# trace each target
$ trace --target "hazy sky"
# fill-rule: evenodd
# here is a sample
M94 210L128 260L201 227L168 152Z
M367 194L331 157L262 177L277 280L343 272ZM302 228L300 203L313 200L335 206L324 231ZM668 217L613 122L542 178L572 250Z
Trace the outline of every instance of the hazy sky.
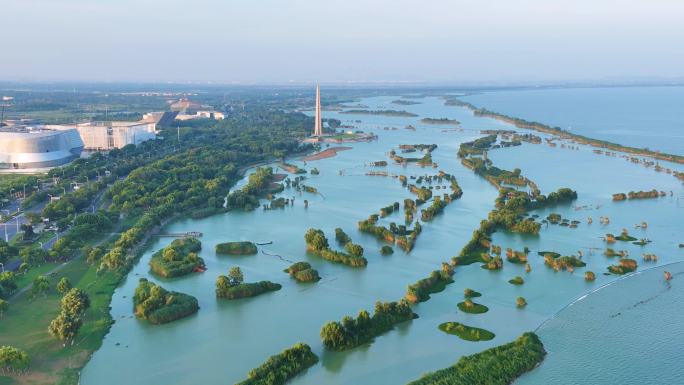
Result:
M0 80L64 80L210 82L419 81L469 82L488 81L530 81L649 77L684 78L684 0L191 0L0 0Z

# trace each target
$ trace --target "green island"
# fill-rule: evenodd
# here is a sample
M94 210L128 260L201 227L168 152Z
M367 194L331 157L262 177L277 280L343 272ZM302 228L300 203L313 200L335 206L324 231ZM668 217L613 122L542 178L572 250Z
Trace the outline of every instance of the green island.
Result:
M658 151L654 151L644 148L638 148L596 139L573 133L558 127L553 127L537 122L529 121L488 110L484 108L479 108L470 103L455 98L451 98L446 100L445 104L458 106L467 108L474 112L474 116L493 118L513 125L519 128L528 129L557 136L563 139L570 139L580 144L584 144L596 147L632 154L646 156L661 160L684 164L684 156L670 154Z
M367 115L385 116L394 117L416 117L419 115L412 113L402 110L401 111L395 110L374 110L354 109L342 111L341 110L340 114Z
M517 297L516 300L516 307L521 309L527 306L527 302L525 298L523 297Z
M627 251L623 250L619 251L617 251L611 248L607 248L604 253L605 256L610 257L618 257L622 258L626 256L627 256Z
M135 314L138 318L144 319L153 324L161 324L171 322L186 317L195 313L200 309L196 298L187 294L176 292L170 292L144 278L141 278L135 292L133 299Z
M630 242L637 241L637 238L630 236L627 230L623 229L620 235L616 236L612 234L606 234L605 238L608 243L613 243L616 241Z
M509 262L517 264L526 264L528 261L527 257L527 253L524 251L520 251L514 250L510 248L507 248L506 253L506 258Z
M552 254L545 254L544 259L545 265L551 267L554 271L565 270L572 272L577 267L582 267L586 266L586 263L582 261L582 260L575 256L562 256L554 258Z
M458 153L457 154L459 158L466 158L472 155L483 155L486 150L490 149L492 145L496 142L498 138L496 134L492 134L474 140L469 142L465 142L460 144Z
M395 210L399 210L400 206L399 202L395 202L392 204L387 206L380 209L380 217L383 218L392 214Z
M284 350L278 354L271 356L263 364L249 372L246 380L237 383L234 385L280 385L285 384L288 380L317 363L319 359L311 350L308 344L298 343L290 348Z
M240 241L236 242L230 242L220 243L216 245L216 254L235 255L252 255L256 254L258 250L256 246L253 242L245 241Z
M440 124L457 125L461 123L458 120L445 118L444 118L424 118L419 121L422 123L429 124L433 124L440 125Z
M464 288L464 298L473 298L480 297L482 294L470 288L466 288L465 290Z
M394 251L392 247L387 245L385 245L381 247L380 252L383 255L390 255L394 253Z
M282 286L280 284L267 281L263 281L251 283L244 283L244 276L240 268L234 266L229 271L227 276L221 275L217 278L215 292L217 297L231 300L252 297L268 292L281 290Z
M420 102L414 101L412 100L399 99L391 101L392 104L401 105L412 105L423 104Z
M429 300L431 294L443 291L447 285L454 282L452 277L454 273L452 266L446 263L442 263L442 268L438 271L436 270L432 272L429 277L421 279L415 283L408 286L405 298L408 302L413 303L423 302Z
M414 247L417 237L422 231L422 226L417 220L412 230L403 225L398 225L391 221L389 229L385 226L377 225L377 223L380 218L379 214L371 214L368 219L358 222L358 230L362 232L370 234L374 236L379 240L386 242L394 243L399 247L406 252L410 252Z
M492 257L485 253L483 253L481 257L484 263L485 262L481 267L481 268L492 271L497 270L499 270L503 268L503 260L500 256L496 256Z
M306 233L304 237L306 242L307 250L317 255L326 260L333 262L340 263L353 267L365 267L367 264L367 260L363 256L363 248L359 245L354 244L350 241L345 244L345 248L348 252L348 254L330 249L328 241L323 231L319 229L310 228Z
M341 322L329 322L324 325L320 332L321 339L324 345L328 349L338 351L347 350L372 341L376 337L388 331L393 329L395 325L404 322L414 319L418 317L412 310L408 302L402 299L400 302L376 302L372 318L366 310L361 310L355 319L346 315Z
M487 341L492 340L495 336L495 334L487 330L479 328L468 326L461 323L455 322L446 322L439 325L438 328L445 333L455 335L464 340L477 342L478 341Z
M540 256L545 257L548 255L552 258L557 258L561 256L561 254L556 252L550 251L539 251L537 254Z
M410 183L407 187L410 192L418 196L415 202L415 205L420 205L424 203L429 200L432 196L432 191L428 188L423 186L419 187Z
M457 304L458 308L462 311L466 313L473 314L480 314L485 313L489 310L487 306L473 302L471 299L465 299L464 301Z
M165 278L169 278L183 276L195 271L202 271L204 268L204 260L196 254L201 250L201 242L194 238L184 238L174 240L170 245L153 254L150 260L149 264L151 271L160 276Z
M436 144L402 144L398 147L404 152L410 152L419 151L432 152L439 146Z
M457 363L453 366L430 373L415 381L409 383L409 385L498 385L509 384L526 372L530 371L543 361L546 354L543 344L536 334L529 332L524 334L511 343L499 346L468 356L461 357Z
M315 282L321 279L317 270L313 269L311 265L307 262L296 262L286 269L284 271L299 282Z
M491 160L477 157L473 157L469 158L464 158L461 160L462 164L484 178L499 190L506 185L510 185L520 187L528 185L529 181L521 175L520 169L516 169L513 171L504 170L494 166Z
M638 265L636 260L627 258L622 258L624 259L620 259L619 264L615 265L611 265L607 267L608 271L613 274L620 275L626 274L630 272L636 271Z
M632 242L632 244L640 246L644 246L650 243L651 243L651 241L647 239L642 238L637 241Z
M524 284L524 280L522 277L518 276L517 276L507 281L511 284L516 285L520 285Z
M433 166L432 157L430 152L425 152L423 156L419 158L417 157L404 157L397 154L395 150L391 150L389 153L390 160L391 159L398 164L402 164L415 163L421 166Z

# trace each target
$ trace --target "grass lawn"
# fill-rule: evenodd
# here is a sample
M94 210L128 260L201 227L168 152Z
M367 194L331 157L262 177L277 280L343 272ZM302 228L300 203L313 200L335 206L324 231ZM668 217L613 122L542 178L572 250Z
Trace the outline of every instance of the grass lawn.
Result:
M47 262L37 267L33 267L25 274L18 274L15 281L18 287L18 291L30 284L36 276L45 274L49 271L53 269L62 262Z
M0 384L35 384L39 383L76 384L78 379L78 371L87 361L89 357L100 345L110 326L109 304L114 290L118 283L117 277L110 273L97 277L95 267L87 265L81 257L70 263L57 273L50 280L53 285L57 283L61 277L66 277L76 286L86 291L91 301L91 306L86 313L83 325L79 331L73 345L63 348L61 343L52 337L47 330L50 321L59 313L61 296L52 287L50 293L33 298L28 292L13 302L0 323L0 333L3 337L2 344L14 346L27 352L32 360L28 375L13 377L0 377Z
M113 293L120 281L119 277L109 271L98 277L96 273L97 265L88 265L82 255L74 259L50 277L51 291L45 295L41 294L34 298L29 291L12 301L8 310L0 321L1 344L13 346L28 353L31 361L29 373L19 376L0 376L0 385L24 385L43 384L76 385L79 379L78 373L101 344L112 323L109 307ZM59 313L61 296L55 290L56 283L64 276L75 286L87 292L92 305L86 312L80 329L73 344L64 348L61 342L52 337L47 330L50 323ZM61 263L46 263L29 271L26 275L19 277L18 282L22 287L30 284L35 276L46 273ZM102 238L93 240L88 244L109 247L119 236L107 234ZM125 223L118 228L126 227Z

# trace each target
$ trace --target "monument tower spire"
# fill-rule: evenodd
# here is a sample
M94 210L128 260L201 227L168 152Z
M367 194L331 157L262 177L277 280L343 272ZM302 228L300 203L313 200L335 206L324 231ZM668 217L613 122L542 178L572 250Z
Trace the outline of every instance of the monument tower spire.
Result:
M316 99L315 120L315 124L313 136L321 136L323 135L322 126L321 107L320 96L320 89L319 85L317 85L316 90Z

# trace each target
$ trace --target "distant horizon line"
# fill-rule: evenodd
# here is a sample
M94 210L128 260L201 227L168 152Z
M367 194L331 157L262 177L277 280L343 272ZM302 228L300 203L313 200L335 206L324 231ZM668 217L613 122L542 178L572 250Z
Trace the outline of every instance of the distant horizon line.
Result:
M506 81L425 81L375 80L353 81L275 81L253 82L218 82L204 81L200 82L164 81L144 81L122 80L113 81L103 80L0 80L0 87L12 86L47 85L75 86L84 85L92 86L103 85L134 86L211 87L267 87L294 88L313 87L317 85L328 87L351 88L367 87L414 88L508 88L551 88L574 87L633 87L684 86L684 77L655 79L651 78L591 79L579 80L575 79L538 81L532 80Z

